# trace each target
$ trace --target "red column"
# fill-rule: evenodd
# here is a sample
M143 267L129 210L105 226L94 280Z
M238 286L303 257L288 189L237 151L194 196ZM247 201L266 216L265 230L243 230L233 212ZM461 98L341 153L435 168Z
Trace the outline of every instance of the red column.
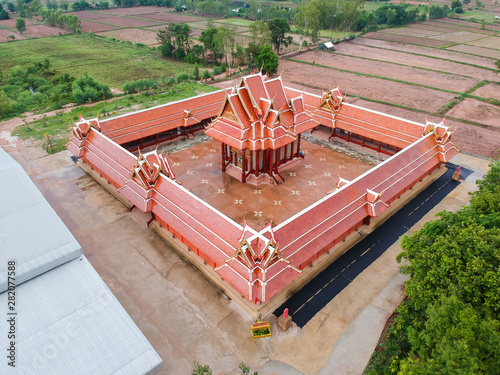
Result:
M247 161L245 153L245 150L242 150L242 182L245 183L246 181L246 177Z
M225 172L226 170L226 145L223 143L221 143L221 147L222 163L222 171Z

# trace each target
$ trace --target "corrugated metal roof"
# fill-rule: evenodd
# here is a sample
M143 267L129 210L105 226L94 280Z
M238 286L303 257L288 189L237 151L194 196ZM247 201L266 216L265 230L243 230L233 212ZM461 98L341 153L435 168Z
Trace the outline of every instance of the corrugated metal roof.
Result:
M82 248L19 164L0 148L0 287L0 293L7 289L7 260L16 259L16 282L19 284L81 255Z
M15 340L16 354L16 368L7 367L6 361L9 345L7 338L0 340L0 356L5 361L0 367L0 374L28 374L53 375L62 374L154 374L163 367L161 359L106 285L83 255L81 247L18 163L0 148L0 311L7 311L7 260L16 260L16 336ZM9 325L6 315L0 319L0 331L7 336Z
M162 360L84 256L82 256L16 287L17 334L16 347L16 370L6 374L68 375L87 374L154 374L162 368ZM3 360L0 373L6 368L7 349L6 340L1 340L0 356ZM0 332L6 335L8 331L7 319L3 316L0 320ZM7 293L1 293L0 298L0 306L7 307Z

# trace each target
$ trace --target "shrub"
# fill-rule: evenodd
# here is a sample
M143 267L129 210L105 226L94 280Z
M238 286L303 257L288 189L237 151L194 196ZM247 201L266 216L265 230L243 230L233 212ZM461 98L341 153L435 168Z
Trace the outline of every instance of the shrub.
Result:
M159 84L157 80L151 79L141 79L139 80L126 82L123 87L123 91L127 93L127 94L140 92L143 91L158 87Z
M178 83L185 81L188 81L190 78L189 74L185 73L178 73L175 78Z
M96 81L91 77L87 75L81 77L74 81L72 86L73 90L73 96L75 100L78 104L82 104L88 102L93 102L106 99L112 97L112 94L109 87Z

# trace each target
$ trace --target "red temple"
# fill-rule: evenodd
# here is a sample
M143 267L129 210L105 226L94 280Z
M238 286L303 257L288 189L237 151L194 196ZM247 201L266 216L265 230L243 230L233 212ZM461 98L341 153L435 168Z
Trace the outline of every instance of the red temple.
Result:
M270 80L260 74L243 77L241 83L231 90L223 90L101 121L80 119L74 126L74 135L66 147L82 161L81 166L90 173L99 172L105 187L151 216L155 229L167 234L170 242L232 298L253 315L270 312L277 298L283 298L311 275L309 266L332 261L345 251L345 242L362 230L368 231L398 208L402 198L414 193L409 191L459 152L451 142L452 131L443 124L420 124L347 103L338 89L330 90L319 96L284 87L281 77ZM270 225L259 231L234 221L192 193L177 181L175 167L170 165L166 157L156 151L134 155L133 151L205 129L207 135L221 142L222 170L236 170L238 179L256 183L283 182L279 167L302 157L300 150L301 133L320 125L331 128L332 136L391 157L349 182L339 177L333 190L322 199L277 225ZM260 307L252 306L249 301L261 301ZM286 183L275 189L286 189Z
M222 170L226 171L228 167L235 166L241 170L241 181L245 182L250 175L258 177L265 173L276 181L285 182L279 171L280 166L301 156L300 147L300 133L312 129L318 125L305 110L302 96L291 99L287 97L281 78L268 80L260 74L242 78L240 85L227 94L219 115L205 130L206 134L221 142L222 158Z

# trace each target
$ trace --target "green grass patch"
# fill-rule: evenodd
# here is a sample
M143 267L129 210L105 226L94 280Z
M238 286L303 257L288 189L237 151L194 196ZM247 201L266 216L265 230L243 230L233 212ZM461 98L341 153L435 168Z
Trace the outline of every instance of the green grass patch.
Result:
M243 18L230 18L226 19L219 19L215 21L218 23L220 23L233 25L238 26L247 27L254 22L254 21L242 19Z
M14 130L13 134L23 139L44 140L43 148L47 147L46 141L48 135L52 144L52 152L57 152L63 150L67 142L71 136L71 128L75 122L82 116L87 119L94 118L98 115L103 119L109 118L139 110L148 108L174 101L192 97L199 93L212 92L220 89L195 82L183 82L169 87L160 89L152 95L145 93L137 95L130 95L121 97L109 102L100 102L92 106L79 106L66 113L59 111L58 114L50 117L44 117L34 122L21 125Z
M463 20L475 22L480 23L485 21L485 25L492 24L495 22L495 18L496 13L494 13L484 10L474 10L470 11L466 10L458 17ZM466 6L463 7L466 8Z
M82 35L68 35L56 37L25 40L20 40L8 43L2 43L2 52L0 56L0 65L3 71L17 65L26 65L33 62L42 61L48 57L51 62L51 67L62 72L78 77L87 74L99 81L112 87L121 89L125 82L144 78L158 78L162 76L174 76L179 73L190 73L193 68L190 64L161 58L158 53L146 48L136 46L132 44L116 41L106 38L81 34Z

